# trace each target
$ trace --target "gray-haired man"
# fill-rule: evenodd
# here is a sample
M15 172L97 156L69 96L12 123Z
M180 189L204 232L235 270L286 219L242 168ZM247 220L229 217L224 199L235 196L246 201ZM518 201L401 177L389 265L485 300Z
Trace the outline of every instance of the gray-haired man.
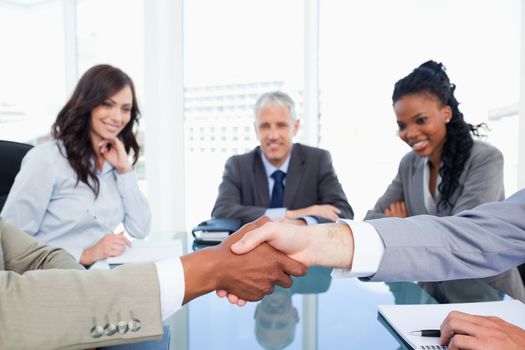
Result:
M260 145L246 154L233 156L227 160L217 199L211 215L217 217L239 218L244 223L251 221L265 214L273 219L299 224L335 221L339 218L353 219L353 213L335 173L329 152L321 149L307 146L298 143L294 144L292 140L300 128L300 122L296 116L294 102L287 94L279 91L264 93L255 104L255 129Z

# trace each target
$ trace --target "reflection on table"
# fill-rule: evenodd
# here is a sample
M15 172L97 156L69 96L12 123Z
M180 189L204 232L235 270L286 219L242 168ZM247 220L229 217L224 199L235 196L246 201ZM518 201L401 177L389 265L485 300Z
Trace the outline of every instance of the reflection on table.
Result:
M255 322L255 336L259 344L265 349L284 349L294 341L297 325L300 319L298 309L292 304L292 296L295 294L319 294L327 291L330 285L331 279L331 269L313 266L315 267L310 267L306 276L297 278L293 276L293 287L286 289L277 287L274 293L263 298L256 307L254 316Z

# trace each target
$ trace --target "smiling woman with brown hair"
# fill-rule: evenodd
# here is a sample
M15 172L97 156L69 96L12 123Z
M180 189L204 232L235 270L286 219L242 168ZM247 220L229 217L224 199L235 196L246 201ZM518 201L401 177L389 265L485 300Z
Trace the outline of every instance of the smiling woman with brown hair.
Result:
M148 234L150 226L150 213L148 204L138 187L137 179L132 167L138 159L139 147L134 134L134 128L140 116L133 83L129 76L119 69L108 65L97 65L88 70L79 81L72 96L60 112L53 126L53 140L33 148L26 156L3 209L2 216L9 223L45 242L65 249L84 265L90 265L97 261L121 254L130 243L123 234L113 234L112 229L122 223L130 235L141 238ZM133 162L129 162L129 155L132 151Z
M368 211L365 220L387 217L405 217L423 214L441 216L450 216L487 202L500 201L505 198L503 180L503 157L500 151L487 143L473 139L472 135L479 136L478 130L480 125L476 126L466 123L459 109L459 104L454 95L455 85L450 83L443 64L428 60L407 76L396 83L393 94L393 106L399 130L399 137L413 149L404 156L400 163L397 175L372 210ZM519 272L515 268L500 275L481 280L472 280L441 282L437 284L425 284L426 288L444 302L474 301L483 297L488 291L484 286L486 282L498 289L525 302L525 292Z

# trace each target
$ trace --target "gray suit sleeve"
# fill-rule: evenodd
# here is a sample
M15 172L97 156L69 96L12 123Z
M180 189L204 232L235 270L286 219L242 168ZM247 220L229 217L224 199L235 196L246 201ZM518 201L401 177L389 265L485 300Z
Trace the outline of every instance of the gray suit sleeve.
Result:
M252 221L264 215L266 208L257 206L242 205L241 190L241 172L235 164L235 159L232 157L227 160L224 171L222 181L219 187L219 193L212 211L212 217L225 218L235 218L239 219L244 223Z
M488 203L471 210L465 211L453 217L417 216L404 219L392 218L367 221L373 225L381 237L385 246L385 251L377 272L369 280L376 281L437 281L453 279L485 277L497 274L525 262L525 190L522 190L503 202Z
M349 203L338 179L332 163L331 154L327 151L323 151L319 163L319 171L320 173L318 186L319 200L318 204L329 204L338 208L341 212L338 217L345 219L353 219L354 213ZM325 218L316 216L316 218L319 223L332 222Z
M499 150L493 147L486 145L481 145L481 150L472 155L472 159L466 177L461 194L457 199L453 208L451 215L457 214L465 210L471 209L481 204L493 201L499 201L505 199L504 191L503 162L503 156Z
M147 340L162 337L162 329L159 282L154 264L134 265L124 266L111 271L82 271L70 255L61 250L48 247L37 242L26 234L0 222L0 235L7 271L0 271L0 349L80 349ZM93 326L122 321L129 322L132 317L141 321L141 328L135 332L129 331L123 334L103 335L98 338L93 338L90 333ZM70 268L65 270L57 268Z

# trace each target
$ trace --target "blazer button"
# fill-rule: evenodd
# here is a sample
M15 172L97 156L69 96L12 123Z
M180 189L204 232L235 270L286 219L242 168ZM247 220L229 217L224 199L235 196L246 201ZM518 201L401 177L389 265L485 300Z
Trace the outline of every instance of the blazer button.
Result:
M117 328L119 333L121 334L125 334L128 330L128 323L124 321L121 321L117 323Z
M136 319L131 319L129 322L129 328L132 332L136 332L141 329L141 324L140 320Z
M93 326L90 332L91 337L95 338L99 338L100 337L104 334L104 330L102 326L98 325L94 325L96 326Z
M116 325L112 323L109 323L104 326L104 334L108 336L111 336L117 332L117 327Z

